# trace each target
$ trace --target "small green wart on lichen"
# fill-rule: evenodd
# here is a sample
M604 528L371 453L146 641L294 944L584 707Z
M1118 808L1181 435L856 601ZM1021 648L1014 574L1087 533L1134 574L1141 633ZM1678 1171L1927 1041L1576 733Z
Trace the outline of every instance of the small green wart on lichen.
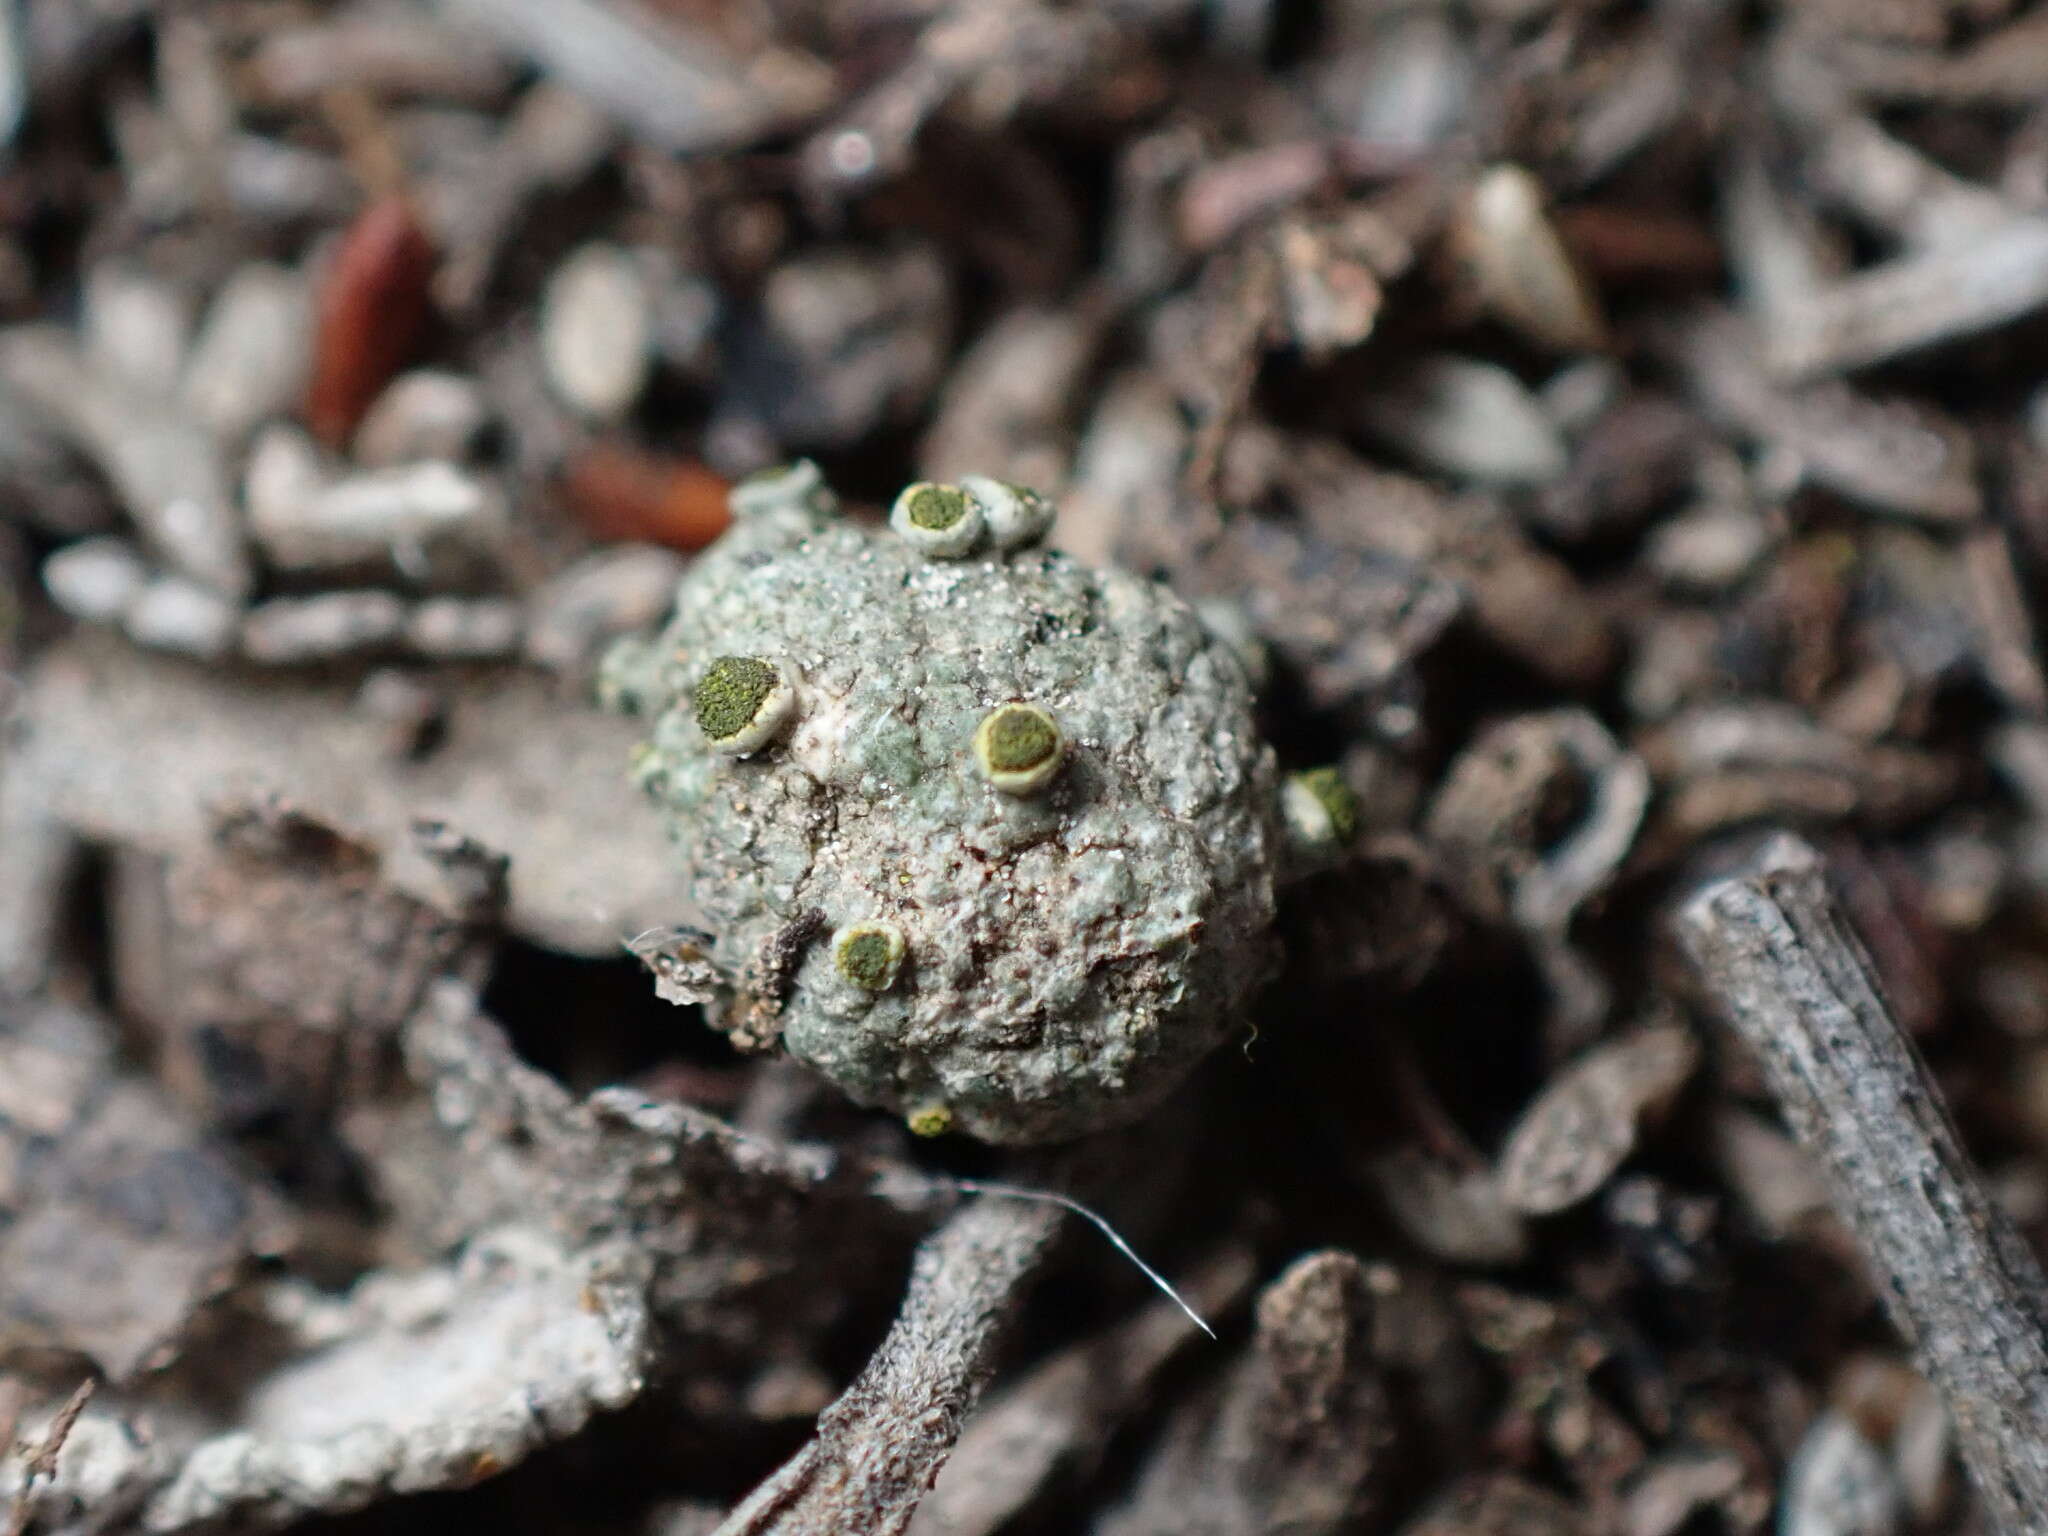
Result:
M1348 845L1358 834L1362 812L1357 797L1336 767L1324 766L1290 776L1284 791L1290 820L1309 842Z
M808 460L799 461L756 471L739 481L729 493L729 507L737 519L771 514L779 510L796 510L828 515L837 510L837 500L814 463Z
M832 948L835 967L844 979L860 989L871 992L886 992L894 983L905 950L904 939L894 925L882 922L865 922L844 927L833 937Z
M753 722L779 682L774 666L756 657L727 656L716 659L697 688L694 701L697 722L711 741L724 741L740 735Z
M1323 767L1306 772L1301 776L1304 784L1321 804L1330 817L1332 831L1339 842L1348 843L1356 836L1359 828L1360 809L1357 797L1335 767Z
M728 655L715 658L696 687L693 703L695 719L706 740L718 751L734 754L748 754L772 739L791 715L796 701L792 679L777 664L755 656Z
M1012 702L998 707L982 720L974 735L973 748L981 773L993 787L1011 794L1028 794L1043 786L1058 770L1065 743L1061 731L1050 713L1035 705Z
M1055 510L1048 500L1033 489L981 475L966 475L961 478L960 486L978 506L991 539L997 547L1005 550L1019 548L1039 541L1050 531L1055 519Z
M912 1133L922 1138L932 1138L945 1134L952 1128L953 1117L949 1108L942 1104L919 1107L906 1116L906 1124Z
M907 517L917 527L933 531L952 529L966 514L969 506L965 495L954 487L928 484L917 488L908 499Z
M893 505L890 521L895 533L919 553L930 559L956 559L970 554L982 542L985 526L981 505L957 485L921 482L906 488Z

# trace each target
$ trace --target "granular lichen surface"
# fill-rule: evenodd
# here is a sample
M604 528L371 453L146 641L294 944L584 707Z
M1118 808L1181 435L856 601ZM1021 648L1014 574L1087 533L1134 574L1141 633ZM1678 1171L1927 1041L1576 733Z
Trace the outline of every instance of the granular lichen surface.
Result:
M1166 1093L1232 1028L1239 1006L1269 969L1278 838L1273 758L1256 733L1242 665L1183 601L1154 583L1038 548L930 560L898 535L793 502L746 516L684 576L667 630L614 673L614 690L653 719L637 774L664 809L724 986L714 1020L753 1043L775 1039L861 1101L911 1115L944 1107L955 1127L1000 1143L1059 1140L1133 1117ZM796 713L773 745L738 759L710 749L693 702L717 659L776 656L795 673ZM974 733L995 708L1022 701L1048 712L1067 741L1059 776L1027 797L997 792L975 768ZM899 972L886 992L854 984L819 934L864 923L892 923L905 944Z

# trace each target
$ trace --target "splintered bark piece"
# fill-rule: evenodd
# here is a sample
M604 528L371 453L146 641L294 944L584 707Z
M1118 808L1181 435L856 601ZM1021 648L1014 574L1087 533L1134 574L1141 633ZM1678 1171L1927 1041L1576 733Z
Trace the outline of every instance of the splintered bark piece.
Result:
M1782 445L1798 455L1811 479L1860 505L1944 524L1966 523L1982 515L1983 501L1976 454L1964 429L1921 401L1868 396L1837 380L1787 387L1771 378L1750 325L1733 315L1706 312L1674 333L1672 353L1700 407L1725 430L1765 445Z
M58 1351L86 1357L105 1378L119 1382L169 1362L185 1347L195 1314L224 1288L251 1254L275 1253L290 1233L276 1202L219 1148L202 1136L153 1083L120 1073L112 1024L82 1009L51 1000L0 1007L0 1182L0 1353Z
M42 983L55 956L64 913L63 893L84 852L80 838L48 810L19 774L0 761L0 848L6 852L0 863L0 996L31 993Z
M224 599L242 600L256 583L226 478L219 445L210 432L175 404L156 397L96 365L60 327L37 325L10 327L0 341L0 378L11 395L47 418L103 474L143 538L172 570Z
M1870 961L1827 891L1819 856L1807 845L1786 835L1771 842L1746 873L1709 883L1688 900L1677 921L1678 933L1702 981L1762 1063L1793 1132L1829 1169L1837 1204L1877 1271L1878 1290L1947 1406L1967 1466L1996 1525L2013 1536L2048 1527L2048 1282L2013 1225L1994 1204L1965 1155L1935 1084L1880 996Z
M908 1293L890 1333L855 1383L821 1416L813 1439L733 1512L715 1536L832 1536L857 1530L867 1536L898 1536L907 1526L956 1441L964 1418L986 1382L1001 1335L1058 1230L1063 1211L1053 1204L984 1197L961 1210L919 1248Z
M639 138L666 153L686 155L742 146L824 106L832 93L828 72L806 55L771 49L747 58L735 57L709 29L689 26L675 11L624 0L560 0L538 7L521 0L441 0L438 8L450 26L487 37L502 50L531 60L548 78L590 100Z
M1962 244L1900 257L1832 284L1770 318L1768 356L1774 372L1787 379L1804 379L1865 367L1911 351L1997 328L2048 303L2048 219L2026 218Z
M1071 1345L995 1395L971 1420L931 1494L919 1508L909 1536L995 1536L1053 1485L1073 1486L1098 1464L1125 1418L1139 1409L1162 1372L1190 1342L1201 1340L1177 1302L1164 1297L1104 1333ZM1192 1304L1206 1315L1217 1315L1248 1290L1256 1274L1250 1249L1232 1245L1205 1264L1190 1286Z
M51 817L90 840L170 852L204 845L218 804L277 791L299 809L402 861L388 871L398 888L432 896L404 856L415 820L440 822L510 857L508 921L516 933L586 956L616 954L622 937L673 918L678 897L659 825L623 782L622 767L642 726L561 700L528 676L469 679L451 705L433 749L415 757L391 750L389 724L356 704L348 680L319 685L208 670L144 655L96 635L46 651L27 684L18 742L7 753L0 833ZM0 843L0 946L22 949L24 974L42 941L17 919L7 887L21 843Z
M1378 1505L1395 1443L1396 1423L1373 1346L1375 1293L1364 1264L1348 1251L1329 1249L1300 1257L1259 1295L1251 1346L1208 1396L1193 1399L1171 1417L1128 1502L1097 1521L1096 1536L1261 1536L1273 1532L1317 1536L1358 1529Z

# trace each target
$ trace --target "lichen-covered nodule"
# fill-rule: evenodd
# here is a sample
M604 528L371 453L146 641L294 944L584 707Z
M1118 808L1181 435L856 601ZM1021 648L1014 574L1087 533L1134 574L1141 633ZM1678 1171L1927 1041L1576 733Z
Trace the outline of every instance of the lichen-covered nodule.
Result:
M1273 756L1255 731L1243 665L1183 601L1153 581L1093 568L1016 536L988 487L913 486L881 529L835 515L829 494L801 468L734 497L735 525L684 573L672 618L657 638L624 646L607 664L606 695L651 721L634 776L661 806L681 854L689 922L710 935L692 956L709 1017L744 1043L777 1043L862 1102L892 1110L925 1135L951 1129L1003 1144L1065 1140L1133 1118L1161 1099L1225 1036L1273 960L1274 881L1287 846ZM792 691L788 714L742 754L725 734L761 693L764 675L739 661L768 666ZM969 546L936 559L928 534L957 533L962 519L974 529Z

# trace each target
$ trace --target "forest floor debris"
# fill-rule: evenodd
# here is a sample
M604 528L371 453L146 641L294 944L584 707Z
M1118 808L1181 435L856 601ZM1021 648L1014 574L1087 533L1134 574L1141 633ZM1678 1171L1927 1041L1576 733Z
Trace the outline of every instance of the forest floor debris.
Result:
M746 1533L1477 1536L1954 1536L2047 1529L2048 681L2039 614L2048 580L2048 13L2037 0L1120 0L343 0L330 4L0 4L0 1250L0 1530L11 1536L220 1530ZM1055 546L1171 584L1251 681L1281 772L1354 797L1354 839L1278 895L1281 968L1187 1088L1125 1132L1025 1156L859 1112L781 1059L738 1054L693 1012L704 945L658 819L626 778L641 727L592 707L606 647L657 628L745 476L806 456L867 522L909 481L988 473L1051 496ZM1059 1201L1081 1201L1214 1325L1214 1342Z

